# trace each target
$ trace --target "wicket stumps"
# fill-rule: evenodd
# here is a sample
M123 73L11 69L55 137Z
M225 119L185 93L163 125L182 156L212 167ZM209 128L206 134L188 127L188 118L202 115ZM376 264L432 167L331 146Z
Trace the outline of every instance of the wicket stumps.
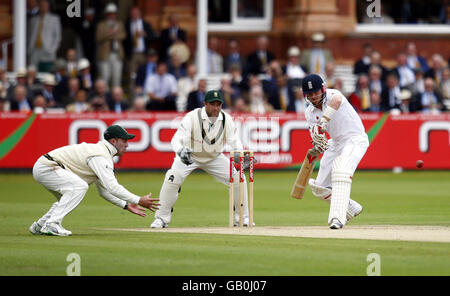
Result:
M239 159L240 163L239 176L239 227L243 227L244 217L243 218L244 210L244 191L245 193L244 178L245 173L244 170L244 161L245 155L249 155L249 191L248 198L249 220L249 227L253 227L253 207L254 185L254 155L253 151L248 150L244 150L240 151L230 151L230 176L229 199L229 227L234 227L234 216L235 212L234 203L234 192L233 187L234 179L233 175L234 161L234 155L239 152Z

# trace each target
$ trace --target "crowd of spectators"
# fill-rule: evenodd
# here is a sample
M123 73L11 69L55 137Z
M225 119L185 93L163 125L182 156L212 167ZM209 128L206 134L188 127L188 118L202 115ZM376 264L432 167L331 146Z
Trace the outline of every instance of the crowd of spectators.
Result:
M424 113L438 113L450 110L450 98L449 87L450 81L448 65L440 54L434 54L429 60L417 54L416 45L412 42L408 42L403 51L397 54L396 66L390 68L384 67L381 61L381 55L369 43L363 46L363 53L360 59L354 63L354 73L358 78L356 84L355 91L349 95L349 100L358 112L384 112L393 110L403 113L419 112Z
M29 7L27 48L29 65L27 69L19 69L12 80L7 78L5 69L0 67L0 111L61 111L78 113L85 112L108 112L189 111L203 105L203 97L208 88L208 78L212 75L220 76L220 87L225 99L224 108L230 111L264 114L276 111L302 113L307 106L301 91L301 81L309 73L320 73L327 83L327 87L341 90L358 112L409 112L437 113L450 110L450 73L448 64L441 55L435 54L427 59L418 55L415 44L411 42L397 55L396 66L384 67L382 56L371 44L364 44L361 57L355 58L353 73L357 78L354 92L346 93L343 87L343 78L336 75L333 53L327 48L325 34L317 33L311 36L312 48L289 47L285 56L278 57L271 51L268 37L263 35L255 37L254 50L247 55L243 55L238 40L229 38L225 55L220 55L218 46L219 40L215 35L209 35L207 57L207 77L198 77L195 61L197 57L188 51L186 31L180 27L177 15L170 15L168 27L158 32L143 18L139 7L133 6L125 23L117 19L118 7L111 2L103 8L103 17L98 23L93 20L94 8L87 8L80 29L81 51L70 47L63 57L57 57L56 53L61 42L61 24L58 16L52 13L48 0L33 1L37 7ZM39 80L38 73L44 73Z

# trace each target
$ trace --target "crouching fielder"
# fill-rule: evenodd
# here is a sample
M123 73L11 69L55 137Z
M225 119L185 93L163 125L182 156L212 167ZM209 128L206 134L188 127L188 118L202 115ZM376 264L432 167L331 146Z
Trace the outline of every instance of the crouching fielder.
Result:
M157 198L150 198L151 194L141 197L131 193L118 183L113 170L113 156L122 156L128 146L128 140L135 137L120 126L114 125L107 128L104 134L104 139L95 144L84 143L66 146L54 150L40 157L36 162L33 168L33 178L41 184L55 196L57 200L45 214L31 225L29 229L32 234L44 234L62 236L72 235L72 232L63 228L62 223L64 217L77 207L84 197L90 184L95 182L100 195L108 201L117 206L142 217L146 216L145 211L137 206L140 205L153 211L157 208Z
M188 175L198 168L213 176L217 180L227 186L230 186L229 179L230 160L222 153L225 144L230 145L233 150L242 150L242 144L236 135L233 119L230 115L221 110L224 101L222 93L216 90L212 90L205 93L204 103L204 107L196 109L186 114L171 141L172 148L176 155L171 167L167 172L160 193L160 207L155 214L155 219L150 228L166 228L171 221L172 215L172 209L176 202L182 185ZM244 191L244 225L248 226L249 221L248 214L248 205L247 188ZM239 172L233 168L236 182L232 185L237 197L239 193L239 179L237 176ZM239 200L235 198L235 208L239 210ZM236 211L235 226L239 217L239 211ZM245 186L247 186L244 178Z
M335 89L327 89L326 85L320 76L316 74L310 74L302 80L302 90L307 100L311 103L305 111L305 116L310 128L311 135L315 149L324 154L320 162L320 168L316 179L310 179L309 184L314 195L330 204L328 223L331 229L340 229L351 219L362 212L362 206L350 198L353 175L360 161L363 157L369 145L368 137L360 118L351 105L341 92ZM325 130L330 136L330 140L325 135Z

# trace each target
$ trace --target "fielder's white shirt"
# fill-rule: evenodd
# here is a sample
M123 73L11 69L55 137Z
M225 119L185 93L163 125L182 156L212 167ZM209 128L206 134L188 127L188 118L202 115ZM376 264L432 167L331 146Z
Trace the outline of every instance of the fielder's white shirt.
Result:
M140 197L130 192L119 184L114 174L114 168L113 157L118 151L112 144L105 140L101 140L96 144L87 144L85 143L62 147L49 152L50 156L54 157L60 161L64 165L66 169L77 175L87 183L90 184L95 182L100 195L108 201L118 206L123 208L127 202L137 204L139 203ZM45 165L56 166L56 162L49 160L43 156L37 160ZM104 150L104 153L99 153Z
M105 157L101 156L94 156L87 160L88 165L96 175L98 179L96 183L99 194L108 201L118 206L123 208L127 203L139 204L140 197L130 192L121 185L118 182L114 174L113 168L110 163Z
M340 106L328 124L328 133L335 144L343 143L354 136L360 136L367 137L363 124L358 114L341 92L335 89L326 89L326 97L323 102L323 111L316 108L311 104L306 108L305 115L311 132L313 126L319 123L323 113L331 99L335 95L341 96L342 102Z

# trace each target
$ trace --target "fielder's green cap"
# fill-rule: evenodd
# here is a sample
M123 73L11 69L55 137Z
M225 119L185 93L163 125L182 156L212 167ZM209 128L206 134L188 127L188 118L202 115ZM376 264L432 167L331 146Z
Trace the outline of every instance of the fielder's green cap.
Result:
M122 127L118 125L113 125L111 126L110 126L105 130L104 135L105 140L108 140L114 138L120 138L130 140L128 139L132 139L136 136L132 134L130 134Z
M224 104L224 100L223 95L220 91L216 90L211 90L207 92L205 96L204 101L210 103L208 102L219 101Z

